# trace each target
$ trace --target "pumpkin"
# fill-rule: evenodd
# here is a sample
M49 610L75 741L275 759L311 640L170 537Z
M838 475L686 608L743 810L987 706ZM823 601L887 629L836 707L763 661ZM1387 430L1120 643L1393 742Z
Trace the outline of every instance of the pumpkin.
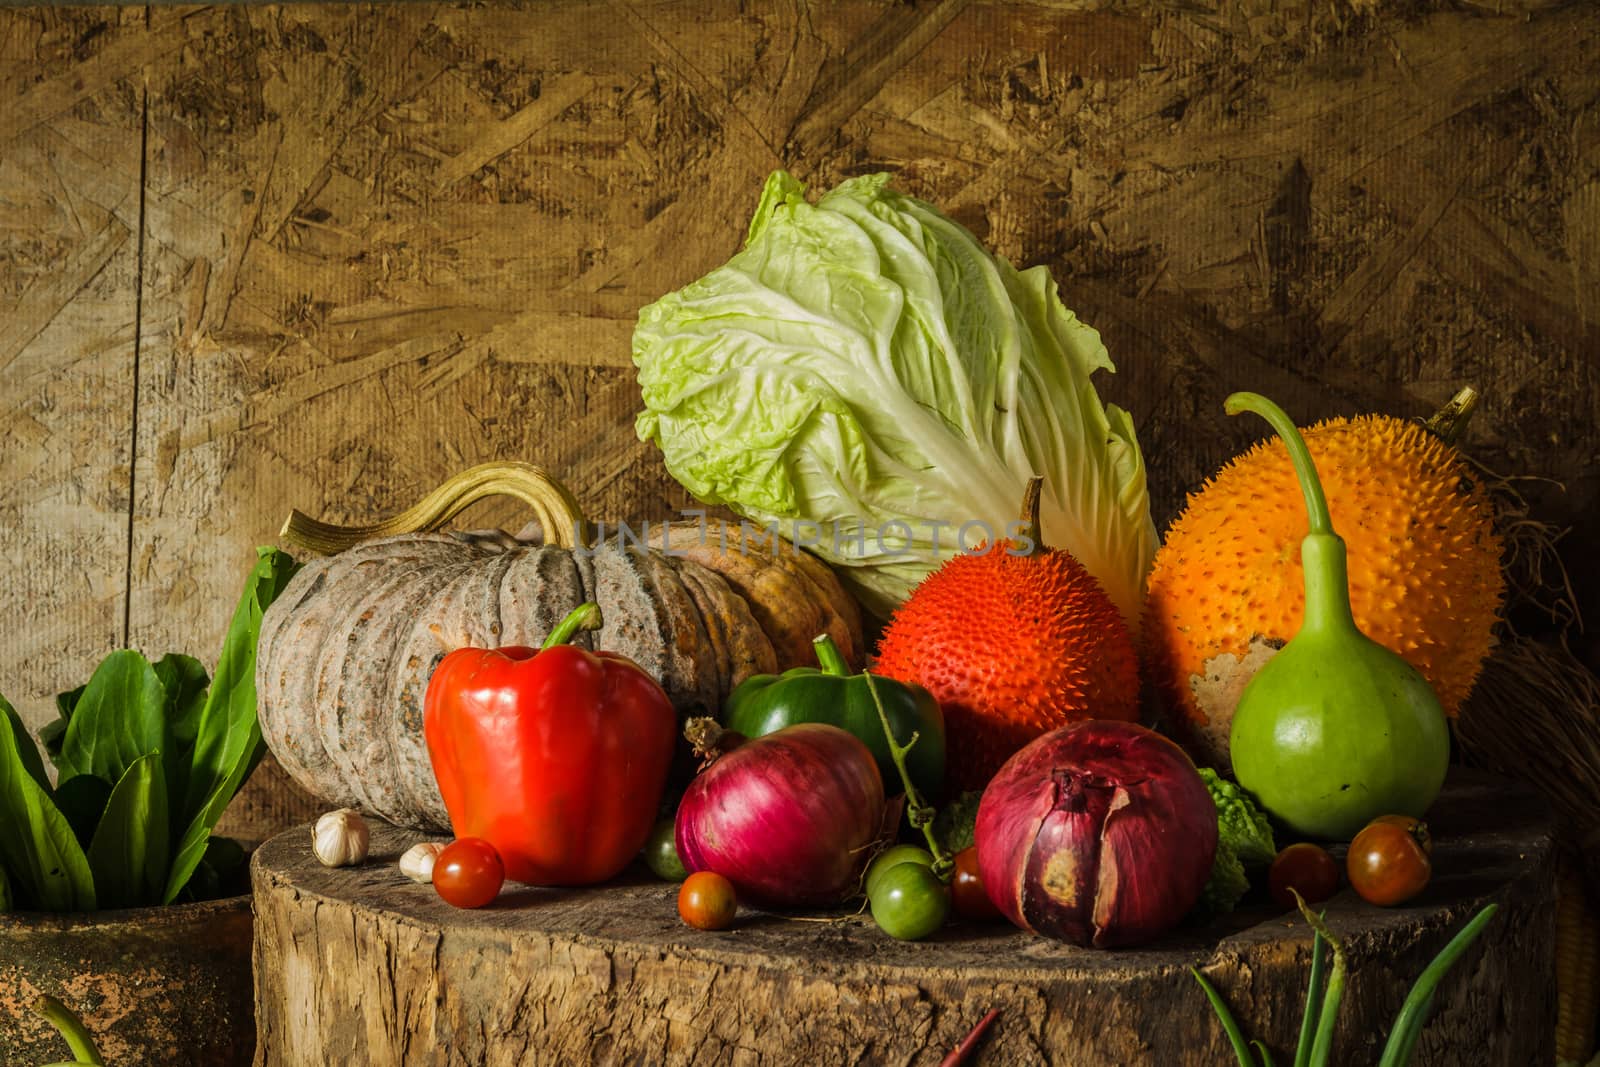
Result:
M262 619L257 664L258 710L266 744L295 782L330 805L358 807L400 825L443 830L449 826L422 736L423 699L431 672L448 651L460 647L537 646L566 612L590 599L601 609L602 626L574 643L626 654L657 679L681 714L712 713L745 677L812 663L811 637L827 632L856 666L864 651L859 610L825 565L780 539L761 539L712 520L651 526L648 546L617 535L597 540L569 491L532 464L488 464L456 476L407 512L374 526L336 528L294 511L282 532L285 541L329 555L305 563ZM535 510L535 524L516 537L500 531L446 534L435 530L475 501L501 493L516 496Z

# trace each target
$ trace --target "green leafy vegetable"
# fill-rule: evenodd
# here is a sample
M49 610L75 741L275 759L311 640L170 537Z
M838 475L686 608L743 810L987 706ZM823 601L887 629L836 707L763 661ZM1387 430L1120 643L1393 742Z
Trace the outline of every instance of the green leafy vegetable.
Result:
M92 910L96 903L94 883L85 855L70 826L54 804L37 750L15 710L0 696L0 715L5 721L0 733L0 863L10 877L19 905L54 911Z
M298 568L288 555L274 548L260 548L256 565L249 576L227 633L214 677L195 724L195 742L182 809L187 815L163 895L164 904L176 899L205 854L210 831L265 750L256 709L255 671L257 639L263 614Z
M170 853L167 787L160 752L153 752L134 761L113 789L86 855L94 877L99 906L105 908L143 906L159 900L167 880Z
M632 343L646 408L636 424L640 439L656 439L672 475L700 500L729 507L813 548L853 582L868 608L883 615L944 559L991 536L1006 536L1030 476L1044 476L1043 533L1048 543L1071 550L1136 627L1142 584L1156 545L1140 451L1128 413L1102 404L1090 379L1094 371L1114 369L1097 333L1068 311L1043 266L1019 272L930 205L890 190L883 174L853 178L810 205L799 182L780 170L768 179L743 249L721 268L642 309Z
M256 646L262 614L290 579L296 565L285 553L264 547L247 580L219 656L216 680L209 685L203 665L188 655L169 654L153 665L137 652L125 649L108 655L85 686L57 696L58 719L40 733L61 775L61 785L52 791L36 748L15 711L0 697L6 727L0 730L0 870L21 905L55 912L149 905L174 901L204 862L207 886L230 885L244 853L235 845L213 841L210 830L264 752L256 710L254 680Z
M171 736L170 757L163 760L172 822L169 839L178 837L186 830L187 823L178 824L186 815L181 803L187 794L189 776L199 718L205 704L209 680L204 667L198 660L186 655L170 653L161 658L153 667L165 690L167 726Z
M170 750L170 737L166 715L167 695L160 679L150 664L137 651L125 650L111 653L100 663L73 709L56 763L63 779L88 773L112 783L118 782L134 762L150 752Z
M1203 916L1231 912L1250 889L1247 867L1269 866L1277 852L1269 821L1247 792L1221 777L1212 769L1202 767L1199 771L1217 808L1219 830L1218 841L1212 872L1197 905L1197 912Z
M161 658L153 668L167 695L166 713L175 746L181 749L191 747L194 742L200 713L203 709L209 681L205 668L198 660L184 654L170 653Z
M53 763L59 763L62 744L72 715L77 703L86 689L87 685L80 685L74 689L57 695L55 702L59 717L40 729L39 740Z
M80 844L87 850L109 800L114 785L93 775L79 775L60 782L54 793L54 804L68 822Z

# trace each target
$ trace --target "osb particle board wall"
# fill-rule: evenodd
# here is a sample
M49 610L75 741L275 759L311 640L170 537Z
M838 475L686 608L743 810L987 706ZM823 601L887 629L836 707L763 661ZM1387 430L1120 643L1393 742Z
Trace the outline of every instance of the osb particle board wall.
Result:
M817 186L876 169L942 206L1013 261L1051 265L1071 306L1102 331L1120 371L1101 391L1135 413L1162 525L1192 487L1260 428L1223 419L1220 398L1243 386L1279 396L1301 418L1371 410L1423 415L1465 381L1485 390L1470 448L1497 470L1559 481L1526 483L1540 516L1574 528L1565 550L1600 627L1594 549L1600 538L1600 9L1521 0L1268 0L751 3L620 0L516 7L444 4L0 9L0 522L8 565L0 571L0 686L33 724L114 645L213 656L252 546L271 540L289 506L348 521L389 513L458 468L494 457L526 457L560 470L596 516L665 516L689 501L634 435L629 333L638 307L722 261L737 246L764 174L780 164Z

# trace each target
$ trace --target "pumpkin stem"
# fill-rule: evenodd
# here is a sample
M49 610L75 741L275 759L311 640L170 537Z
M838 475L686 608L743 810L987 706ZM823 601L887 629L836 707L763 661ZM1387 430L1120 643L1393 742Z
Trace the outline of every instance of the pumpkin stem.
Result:
M541 646L541 651L560 645L568 643L579 630L590 631L599 629L603 623L600 610L595 602L586 602L570 612L554 627Z
M474 503L497 496L510 496L530 506L542 529L545 543L569 549L588 543L592 532L573 493L541 467L522 462L494 462L479 465L454 475L405 511L373 524L343 526L320 521L293 509L279 536L300 548L329 555L374 538L437 530Z

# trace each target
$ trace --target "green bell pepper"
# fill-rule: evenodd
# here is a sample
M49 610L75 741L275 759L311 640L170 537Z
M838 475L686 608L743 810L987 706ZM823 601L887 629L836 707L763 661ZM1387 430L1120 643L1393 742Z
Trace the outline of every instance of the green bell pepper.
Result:
M779 675L766 674L749 677L731 693L723 709L722 726L752 739L799 723L824 723L842 728L866 743L877 763L888 793L895 793L900 780L865 675L853 675L831 638L824 634L813 641L821 668L794 668ZM936 700L925 688L873 674L873 681L898 744L906 744L915 732L917 740L905 757L914 785L930 799L941 796L945 770L945 734L942 713Z

